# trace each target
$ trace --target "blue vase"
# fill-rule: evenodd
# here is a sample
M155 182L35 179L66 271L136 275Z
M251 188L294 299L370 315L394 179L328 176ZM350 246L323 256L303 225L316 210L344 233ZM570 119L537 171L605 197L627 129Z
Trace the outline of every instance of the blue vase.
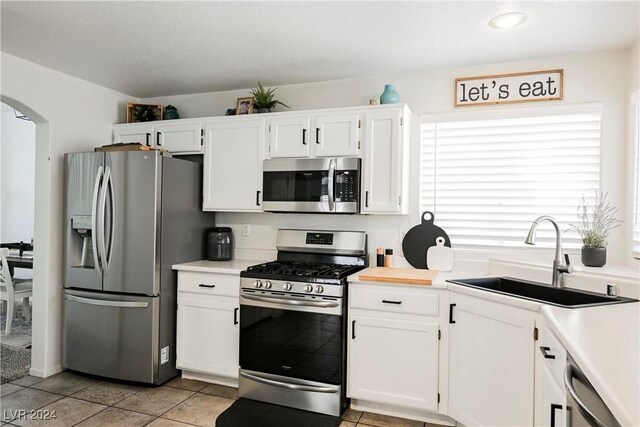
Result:
M390 84L386 84L383 92L380 97L380 104L391 104L400 102L400 96L396 90L395 90L394 86Z

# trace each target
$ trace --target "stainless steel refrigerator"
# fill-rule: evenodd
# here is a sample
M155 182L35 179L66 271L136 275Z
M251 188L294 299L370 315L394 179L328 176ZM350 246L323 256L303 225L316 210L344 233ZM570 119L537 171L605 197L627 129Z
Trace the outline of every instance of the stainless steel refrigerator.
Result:
M205 255L205 230L214 224L213 214L202 212L202 187L201 164L173 158L156 151L74 153L65 155L65 234L63 312L63 368L110 378L154 384L161 384L177 375L175 364L175 337L177 286L172 264L203 259Z

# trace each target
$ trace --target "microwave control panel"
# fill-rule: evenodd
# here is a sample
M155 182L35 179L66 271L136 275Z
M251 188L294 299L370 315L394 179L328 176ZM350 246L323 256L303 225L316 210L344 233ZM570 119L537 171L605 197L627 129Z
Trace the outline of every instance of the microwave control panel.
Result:
M357 202L359 199L359 187L358 170L337 170L335 177L335 202Z

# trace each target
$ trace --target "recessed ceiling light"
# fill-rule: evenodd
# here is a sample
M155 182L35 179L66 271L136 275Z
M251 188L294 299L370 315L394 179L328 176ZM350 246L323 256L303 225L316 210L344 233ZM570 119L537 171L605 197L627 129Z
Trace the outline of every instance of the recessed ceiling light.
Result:
M527 19L527 15L523 13L519 12L508 12L496 16L489 21L489 25L494 28L499 29L507 29L515 27L523 23Z

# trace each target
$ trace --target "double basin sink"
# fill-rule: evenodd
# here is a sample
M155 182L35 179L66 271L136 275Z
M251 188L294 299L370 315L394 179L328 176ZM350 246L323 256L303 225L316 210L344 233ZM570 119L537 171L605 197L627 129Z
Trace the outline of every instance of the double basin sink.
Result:
M638 301L630 298L615 296L609 296L597 293L570 288L556 288L540 283L507 277L486 277L481 278L454 280L448 280L448 282L460 285L496 293L503 294L515 297L558 306L568 308L579 308L633 302Z

